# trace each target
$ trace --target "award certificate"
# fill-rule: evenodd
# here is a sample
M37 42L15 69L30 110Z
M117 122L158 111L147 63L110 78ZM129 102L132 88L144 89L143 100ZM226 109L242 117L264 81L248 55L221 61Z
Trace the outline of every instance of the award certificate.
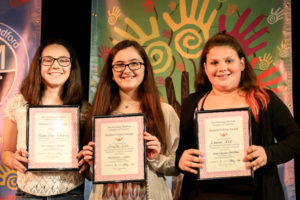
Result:
M27 166L27 171L44 171L67 170L78 170L78 162L76 157L79 151L79 129L80 125L79 118L79 106L29 106L27 110L27 150L29 154L29 162Z
M94 116L93 120L94 142L94 183L98 183L144 181L146 174L145 165L145 145L144 141L145 121L145 116L142 114L131 114L129 115L118 115L98 116Z
M249 108L240 108L238 109L214 110L197 112L198 147L200 151L204 153L205 163L203 168L199 169L198 178L200 180L222 178L229 178L247 176L252 176L252 171L253 170L246 168L246 163L242 161L246 154L247 149L251 143L251 112Z

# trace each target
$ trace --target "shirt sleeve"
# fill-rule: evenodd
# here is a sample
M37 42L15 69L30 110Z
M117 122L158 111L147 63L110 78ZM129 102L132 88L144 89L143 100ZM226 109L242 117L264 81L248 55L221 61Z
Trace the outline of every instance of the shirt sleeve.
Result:
M280 164L288 161L300 152L300 129L290 112L287 106L281 101L277 95L272 92L269 92L270 98L270 102L268 106L267 115L264 120L267 122L264 125L264 132L267 137L272 137L275 142L271 145L264 147L267 155L267 164ZM265 138L267 140L271 138Z
M19 102L20 97L19 96L15 96L8 100L8 101L5 106L4 113L5 113L5 117L7 117L8 118L14 122L16 122L16 109L17 109L20 102Z
M177 175L178 173L175 167L175 156L179 141L179 119L177 114L175 111L170 105L163 103L162 106L163 113L165 118L166 129L167 149L166 153L164 154L159 154L156 159L150 160L148 158L148 162L153 169L158 172L168 176Z

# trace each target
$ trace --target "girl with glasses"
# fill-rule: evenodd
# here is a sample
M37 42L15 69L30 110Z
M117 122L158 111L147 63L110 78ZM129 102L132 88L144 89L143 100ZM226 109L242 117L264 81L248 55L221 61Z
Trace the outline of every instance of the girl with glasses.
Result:
M83 199L83 176L76 171L34 172L26 171L25 164L28 163L26 147L26 112L28 105L81 105L80 123L82 128L90 105L84 99L84 93L81 78L80 67L75 52L71 46L63 40L57 39L50 39L43 42L37 50L31 62L29 71L23 82L20 90L21 94L12 97L6 105L5 112L2 157L2 163L8 167L17 171L17 180L18 190L16 195L16 199L66 199Z
M146 113L146 131L143 136L146 142L147 160L147 180L144 182L133 182L110 184L94 184L90 196L90 200L99 199L137 199L170 200L172 199L171 191L164 177L166 175L171 175L176 174L175 165L175 153L177 148L179 137L179 119L174 109L169 105L160 101L159 93L155 83L152 67L144 49L136 41L124 40L115 45L111 50L101 73L100 79L87 123L89 137L87 141L91 141L92 119L92 115L107 115L137 113ZM93 168L93 142L89 142L79 154L79 158L84 158L80 162L84 167L86 162Z

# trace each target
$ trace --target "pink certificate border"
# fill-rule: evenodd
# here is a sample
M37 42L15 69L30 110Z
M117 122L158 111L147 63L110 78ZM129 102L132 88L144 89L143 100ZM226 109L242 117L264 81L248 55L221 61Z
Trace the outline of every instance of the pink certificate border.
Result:
M29 123L27 129L29 129L28 133L27 134L28 139L27 148L29 155L28 171L29 170L42 170L44 169L49 170L54 169L52 170L59 169L78 169L78 161L76 157L79 151L79 143L78 145L79 139L78 119L79 113L79 107L73 107L69 106L69 107L65 106L61 107L55 106L56 107L48 106L46 107L29 107L29 115L28 121ZM34 123L36 114L40 114L38 113L45 113L46 115L49 113L71 113L72 115L72 133L73 131L72 138L72 160L71 162L55 163L49 163L46 161L42 163L36 162L35 160L34 151L35 151L34 147L35 139L34 140L35 128Z
M144 115L126 115L124 116L109 116L105 117L95 118L94 125L94 139L95 143L94 164L94 183L115 182L136 181L145 179L145 162L144 139ZM95 166L101 166L101 156L96 155L100 155L101 149L101 143L99 140L101 137L101 128L102 124L109 123L121 123L124 122L137 122L138 126L137 127L139 132L138 135L138 144L139 148L138 155L138 173L134 174L130 174L108 175L102 175L102 170Z
M244 151L246 156L247 148L249 147L250 135L250 131L251 127L249 127L249 123L251 119L249 117L249 110L243 109L245 110L234 110L226 111L210 112L198 113L197 117L198 123L197 132L198 130L198 142L200 149L200 151L204 153L204 155L206 154L205 135L205 130L204 121L207 119L212 118L216 119L217 118L222 118L227 116L229 117L242 116L243 120L244 143L245 144ZM200 180L220 178L238 177L245 176L249 176L253 175L251 169L247 169L245 163L245 170L238 170L218 172L207 172L207 169L205 164L204 167L200 169L199 178ZM201 129L199 128L202 127Z

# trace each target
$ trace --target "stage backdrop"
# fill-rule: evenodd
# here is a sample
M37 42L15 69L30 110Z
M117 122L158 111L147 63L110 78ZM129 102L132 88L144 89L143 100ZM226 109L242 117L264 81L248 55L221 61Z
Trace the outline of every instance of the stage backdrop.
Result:
M4 113L4 108L7 101L10 97L18 93L21 82L26 74L32 57L40 42L41 12L41 0L1 0L0 3L0 153L2 148L3 123ZM14 195L17 188L16 181L16 172L6 167L0 162L0 200L11 200L15 199Z
M259 83L266 87L271 88L287 105L292 113L292 71L291 26L291 0L270 0L266 1L256 0L247 1L225 0L170 0L166 1L144 0L92 0L92 26L90 72L90 101L91 103L99 80L99 76L107 55L114 44L124 39L133 39L138 41L145 49L150 58L152 63L157 85L161 94L161 99L172 105L179 115L182 99L195 90L193 86L195 74L199 66L199 59L205 41L211 36L221 30L225 30L240 41L251 64L257 74ZM295 199L294 163L291 161L283 166L278 166L285 189L286 199ZM173 183L173 190L178 187L176 179Z

